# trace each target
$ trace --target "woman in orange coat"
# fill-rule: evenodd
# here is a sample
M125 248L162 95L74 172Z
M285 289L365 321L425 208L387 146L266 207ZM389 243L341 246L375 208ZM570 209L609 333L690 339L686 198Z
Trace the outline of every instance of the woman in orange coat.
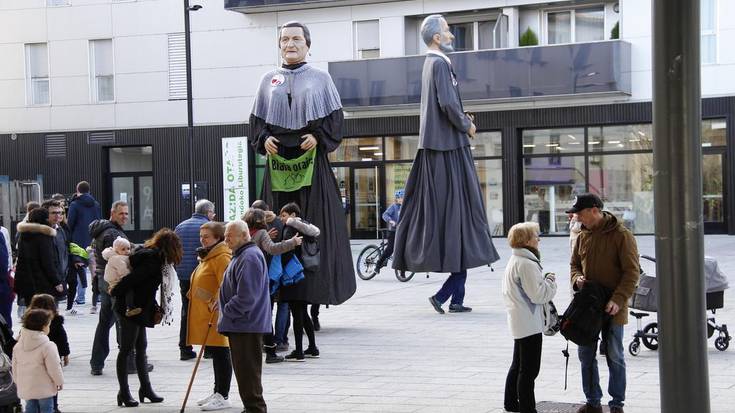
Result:
M232 257L231 251L224 242L224 224L216 222L207 222L200 227L200 242L202 246L197 250L200 262L192 274L190 290L188 294L189 300L189 306L187 330L187 345L204 345L206 336L206 346L212 357L215 377L213 394L196 402L205 410L217 410L230 408L231 404L228 399L232 374L232 369L228 339L217 332L216 326L218 315L217 301L219 290L227 267Z

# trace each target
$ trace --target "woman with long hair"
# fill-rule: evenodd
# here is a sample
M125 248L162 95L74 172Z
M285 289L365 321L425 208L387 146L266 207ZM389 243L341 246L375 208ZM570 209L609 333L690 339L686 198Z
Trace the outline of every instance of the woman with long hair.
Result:
M156 299L156 293L162 282L164 266L180 264L183 253L181 240L170 228L163 228L155 233L152 238L146 241L143 247L130 256L131 273L120 280L109 293L115 298L114 309L117 313L120 324L120 349L117 359L117 376L120 388L117 398L118 406L134 407L139 404L131 395L128 384L127 358L135 348L135 360L140 383L139 398L143 403L147 397L152 403L162 402L163 398L156 395L151 386L146 364L146 351L147 345L146 328L152 328L156 323L156 313L160 311ZM130 317L126 316L125 294L131 291L135 292L134 302L136 307L142 309L141 313Z

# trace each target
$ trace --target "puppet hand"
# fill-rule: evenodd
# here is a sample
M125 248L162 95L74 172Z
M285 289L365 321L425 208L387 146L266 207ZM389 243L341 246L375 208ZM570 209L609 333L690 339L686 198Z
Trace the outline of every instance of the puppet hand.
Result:
M315 147L317 143L317 141L316 137L312 134L307 134L302 136L303 141L300 146L300 148L306 151L307 151Z
M272 136L270 136L266 139L265 146L266 152L271 155L273 155L277 154L278 149L278 145L277 144L281 142L276 138Z

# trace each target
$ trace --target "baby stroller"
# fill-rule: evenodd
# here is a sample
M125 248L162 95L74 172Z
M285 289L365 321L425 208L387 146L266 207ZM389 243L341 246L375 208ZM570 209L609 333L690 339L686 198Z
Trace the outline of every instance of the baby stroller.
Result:
M2 316L0 316L0 413L20 413L22 409L17 393L15 384L12 377L10 357L14 340L6 322Z
M637 320L637 330L628 348L631 355L635 356L639 355L641 342L647 348L651 350L658 350L658 327L657 322L650 323L642 328L642 318L649 316L648 312L657 312L657 287L656 277L647 275L641 270L640 282L630 302L630 307L644 312L629 311ZM715 339L714 345L719 351L724 351L729 347L730 337L726 323L721 326L716 323L714 315L717 309L723 308L724 300L724 290L729 288L726 276L721 272L715 259L711 257L705 257L704 265L706 282L706 309L712 311L712 317L707 317L707 330L708 338L712 337L716 330L719 336ZM655 263L655 258L645 255L640 257Z

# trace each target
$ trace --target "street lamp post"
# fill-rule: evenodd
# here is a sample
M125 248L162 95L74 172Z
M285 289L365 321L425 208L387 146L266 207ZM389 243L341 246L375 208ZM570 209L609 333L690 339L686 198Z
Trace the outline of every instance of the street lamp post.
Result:
M192 84L191 55L190 20L190 11L197 11L203 7L199 5L189 6L189 0L184 0L184 22L185 44L186 77L187 99L187 127L188 149L189 179L189 187L190 209L193 214L195 205L194 190L194 167L193 160L194 142L193 107Z

